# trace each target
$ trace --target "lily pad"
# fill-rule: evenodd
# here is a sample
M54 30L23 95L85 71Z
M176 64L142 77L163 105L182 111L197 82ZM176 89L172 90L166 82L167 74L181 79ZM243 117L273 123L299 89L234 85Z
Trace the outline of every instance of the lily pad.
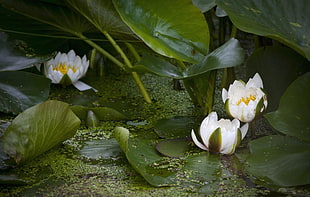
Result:
M156 150L162 154L163 155L169 157L179 157L184 156L186 152L192 148L192 146L190 146L191 142L192 142L190 138L178 138L176 139L170 139L159 142L156 146Z
M306 0L292 1L288 1L284 3L280 0L256 1L258 0L234 0L233 2L229 0L216 0L216 4L224 10L228 15L236 27L243 31L263 36L266 36L279 41L289 46L310 60L310 18L308 9L310 5L310 1Z
M217 180L216 172L220 167L220 160L218 155L210 155L206 152L190 155L185 158L175 158L163 157L156 152L155 143L147 139L129 138L129 132L126 128L116 127L115 130L115 137L126 156L128 161L139 174L144 177L145 180L153 186L158 187L164 186L187 185L185 186L195 185L199 182ZM187 177L189 173L191 176Z
M88 112L91 110L96 116L98 119L99 120L103 120L107 121L112 120L126 120L127 118L126 116L119 112L111 108L107 107L87 107L79 105L74 105L70 107L73 112L82 120L86 120L88 116Z
M288 88L282 97L277 111L266 114L265 116L271 125L277 130L287 135L296 137L300 139L305 141L310 142L310 123L309 125L310 117L310 71L302 76L296 79Z
M68 104L58 101L50 100L32 107L24 111L15 118L12 123L7 129L1 139L3 152L15 160L17 164L27 161L41 154L64 141L65 140L73 136L80 124L80 120L70 109Z
M162 0L152 1L126 0L112 0L123 21L151 48L158 53L165 56L185 61L196 63L201 61L208 52L209 46L209 30L205 18L198 8L193 5L191 0L178 0L178 2Z
M199 124L195 117L185 116L176 116L178 117L167 118L158 120L154 125L154 129L158 136L162 138L177 138L186 137L190 136L190 133L192 129L196 130L199 126Z
M310 184L310 143L305 142L292 137L286 136L267 136L250 142L250 148L251 154L247 159L248 165L247 169L250 174L254 175L258 179L257 181L264 184L281 186L286 187Z

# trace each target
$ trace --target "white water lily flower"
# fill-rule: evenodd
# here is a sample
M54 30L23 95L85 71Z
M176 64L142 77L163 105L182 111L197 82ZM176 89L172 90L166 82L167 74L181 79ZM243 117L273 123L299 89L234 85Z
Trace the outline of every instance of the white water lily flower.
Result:
M228 90L224 89L222 91L222 99L225 104L226 112L231 116L243 122L251 122L255 117L263 112L267 107L267 96L263 90L263 83L260 76L257 72L252 79L251 77L246 84L242 81L235 80L230 86Z
M89 59L88 61L85 55L84 55L82 59L73 51L75 50L70 50L67 54L58 52L58 53L55 58L52 59L48 61L44 64L44 73L46 77L52 80L52 83L57 84L68 85L72 84L78 89L81 91L87 90L93 88L78 80L84 76L85 76L89 66Z
M222 119L218 120L217 114L216 112L212 112L204 119L200 126L199 132L200 138L201 136L202 143L198 141L193 129L191 135L194 142L199 148L212 152L220 153L225 154L232 154L245 136L248 130L248 122L240 128L240 121L236 119L231 121L228 119Z

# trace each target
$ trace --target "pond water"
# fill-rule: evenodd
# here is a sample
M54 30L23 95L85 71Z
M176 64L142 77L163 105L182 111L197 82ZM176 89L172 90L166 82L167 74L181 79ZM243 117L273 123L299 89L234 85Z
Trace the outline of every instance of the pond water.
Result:
M124 153L115 139L113 134L115 127L124 127L130 131L130 137L143 141L144 140L154 139L154 145L167 135L164 126L159 127L155 125L159 120L169 122L174 126L175 130L186 128L190 135L191 127L197 125L203 117L198 117L199 109L195 108L185 90L173 90L173 80L146 74L141 77L153 101L152 105L145 103L131 77L123 73L98 77L90 72L84 80L90 85L98 89L99 93L87 92L81 93L71 87L52 86L50 98L65 101L69 103L90 106L102 106L114 108L128 117L128 120L114 121L101 121L98 127L87 128L84 121L74 137L64 142L61 146L55 147L46 153L23 165L6 173L21 179L19 183L15 178L14 184L0 185L0 196L128 196L132 195L139 196L262 196L310 195L309 190L305 188L268 188L264 186L254 184L252 179L245 174L238 163L244 161L244 156L248 151L247 144L250 139L244 140L234 156L211 156L209 162L218 162L219 168L211 174L217 179L206 181L185 173L173 187L155 187L149 184L129 163ZM181 169L184 164L182 159L163 157L160 163L152 163L161 173L161 168L170 168L170 174ZM258 128L265 132L268 126L264 120L258 122ZM189 150L194 154L200 154L201 150L193 146ZM215 107L218 108L221 104L218 89ZM205 173L206 169L200 169L201 173ZM265 135L258 131L257 135ZM189 120L188 124L183 120Z

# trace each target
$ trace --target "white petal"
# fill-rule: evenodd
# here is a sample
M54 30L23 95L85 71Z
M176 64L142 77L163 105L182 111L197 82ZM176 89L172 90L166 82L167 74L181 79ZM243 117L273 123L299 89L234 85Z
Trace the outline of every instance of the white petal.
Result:
M74 60L76 56L76 54L74 50L72 48L68 53L67 57L68 55L68 61L74 61Z
M226 89L224 87L222 90L222 99L225 104L225 100L226 101L228 97L228 93Z
M83 91L87 90L92 89L96 92L98 92L98 90L93 88L93 87L90 86L85 83L80 81L77 81L73 83L74 87L76 87L79 91Z
M263 88L263 83L261 78L259 74L257 73L256 73L253 78L250 78L246 85L247 88L252 87L259 88Z
M236 141L236 134L237 130L226 130L222 129L222 144L220 152L224 154L231 154L233 151L234 153L234 149ZM232 129L230 128L225 128L228 129Z
M245 124L240 128L242 136L242 138L243 140L246 135L249 127L249 124L247 123Z
M206 146L199 142L194 132L194 130L192 130L191 135L192 139L196 145L200 148L204 150L208 150L208 148Z

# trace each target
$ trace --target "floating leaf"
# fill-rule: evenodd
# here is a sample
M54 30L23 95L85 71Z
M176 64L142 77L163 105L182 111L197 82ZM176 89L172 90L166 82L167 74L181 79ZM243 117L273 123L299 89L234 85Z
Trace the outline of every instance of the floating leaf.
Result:
M0 108L2 112L11 113L16 114L34 105L42 102L46 100L49 94L50 80L42 76L27 72L17 71L4 71L0 73Z
M73 136L80 124L80 120L78 118L70 109L68 104L58 101L50 100L32 107L24 111L15 118L12 123L7 129L1 139L2 143L3 152L13 158L17 164L33 158L41 154L64 141L65 140Z
M209 32L207 23L202 13L192 4L191 0L179 0L178 2L162 0L152 1L126 0L113 0L114 5L124 21L150 48L162 55L185 61L196 63L201 61L208 52L209 44Z
M310 184L310 143L305 142L292 137L286 136L266 136L250 142L250 149L251 153L247 160L248 164L247 168L248 172L256 177L260 183L285 187Z
M288 88L282 97L277 111L269 113L265 115L271 125L277 130L287 135L296 137L302 140L310 142L310 125L309 127L310 115L310 71L302 76L296 79Z
M196 118L187 116L178 116L176 117L160 119L154 125L154 129L158 136L162 138L178 138L183 137L190 136L190 130L198 128L199 123L197 123Z
M190 138L179 138L175 139L170 139L159 142L156 146L156 150L162 154L163 155L169 157L180 157L185 155L186 151L190 150L191 148L190 143L192 142Z
M306 0L292 1L288 1L284 3L280 0L256 1L258 0L234 0L233 2L229 0L216 0L216 4L222 8L228 15L236 27L244 31L262 36L266 36L279 41L289 46L310 60L310 18L308 9L310 6L310 1Z
M107 107L87 107L79 105L73 105L75 106L71 106L71 109L80 119L85 120L86 120L88 115L87 115L89 110L93 111L94 115L100 120L106 120L104 121L115 120L126 120L127 118L126 116L119 112L111 108Z
M155 148L155 144L151 140L145 139L139 139L129 138L129 131L126 129L118 126L115 130L115 137L123 150L129 162L137 172L143 176L147 182L156 187L164 186L183 185L196 185L198 181L211 181L217 179L216 172L219 168L220 161L218 155L208 155L207 151L199 154L191 155L181 159L174 158L162 157L158 154ZM191 174L190 178L186 175Z

